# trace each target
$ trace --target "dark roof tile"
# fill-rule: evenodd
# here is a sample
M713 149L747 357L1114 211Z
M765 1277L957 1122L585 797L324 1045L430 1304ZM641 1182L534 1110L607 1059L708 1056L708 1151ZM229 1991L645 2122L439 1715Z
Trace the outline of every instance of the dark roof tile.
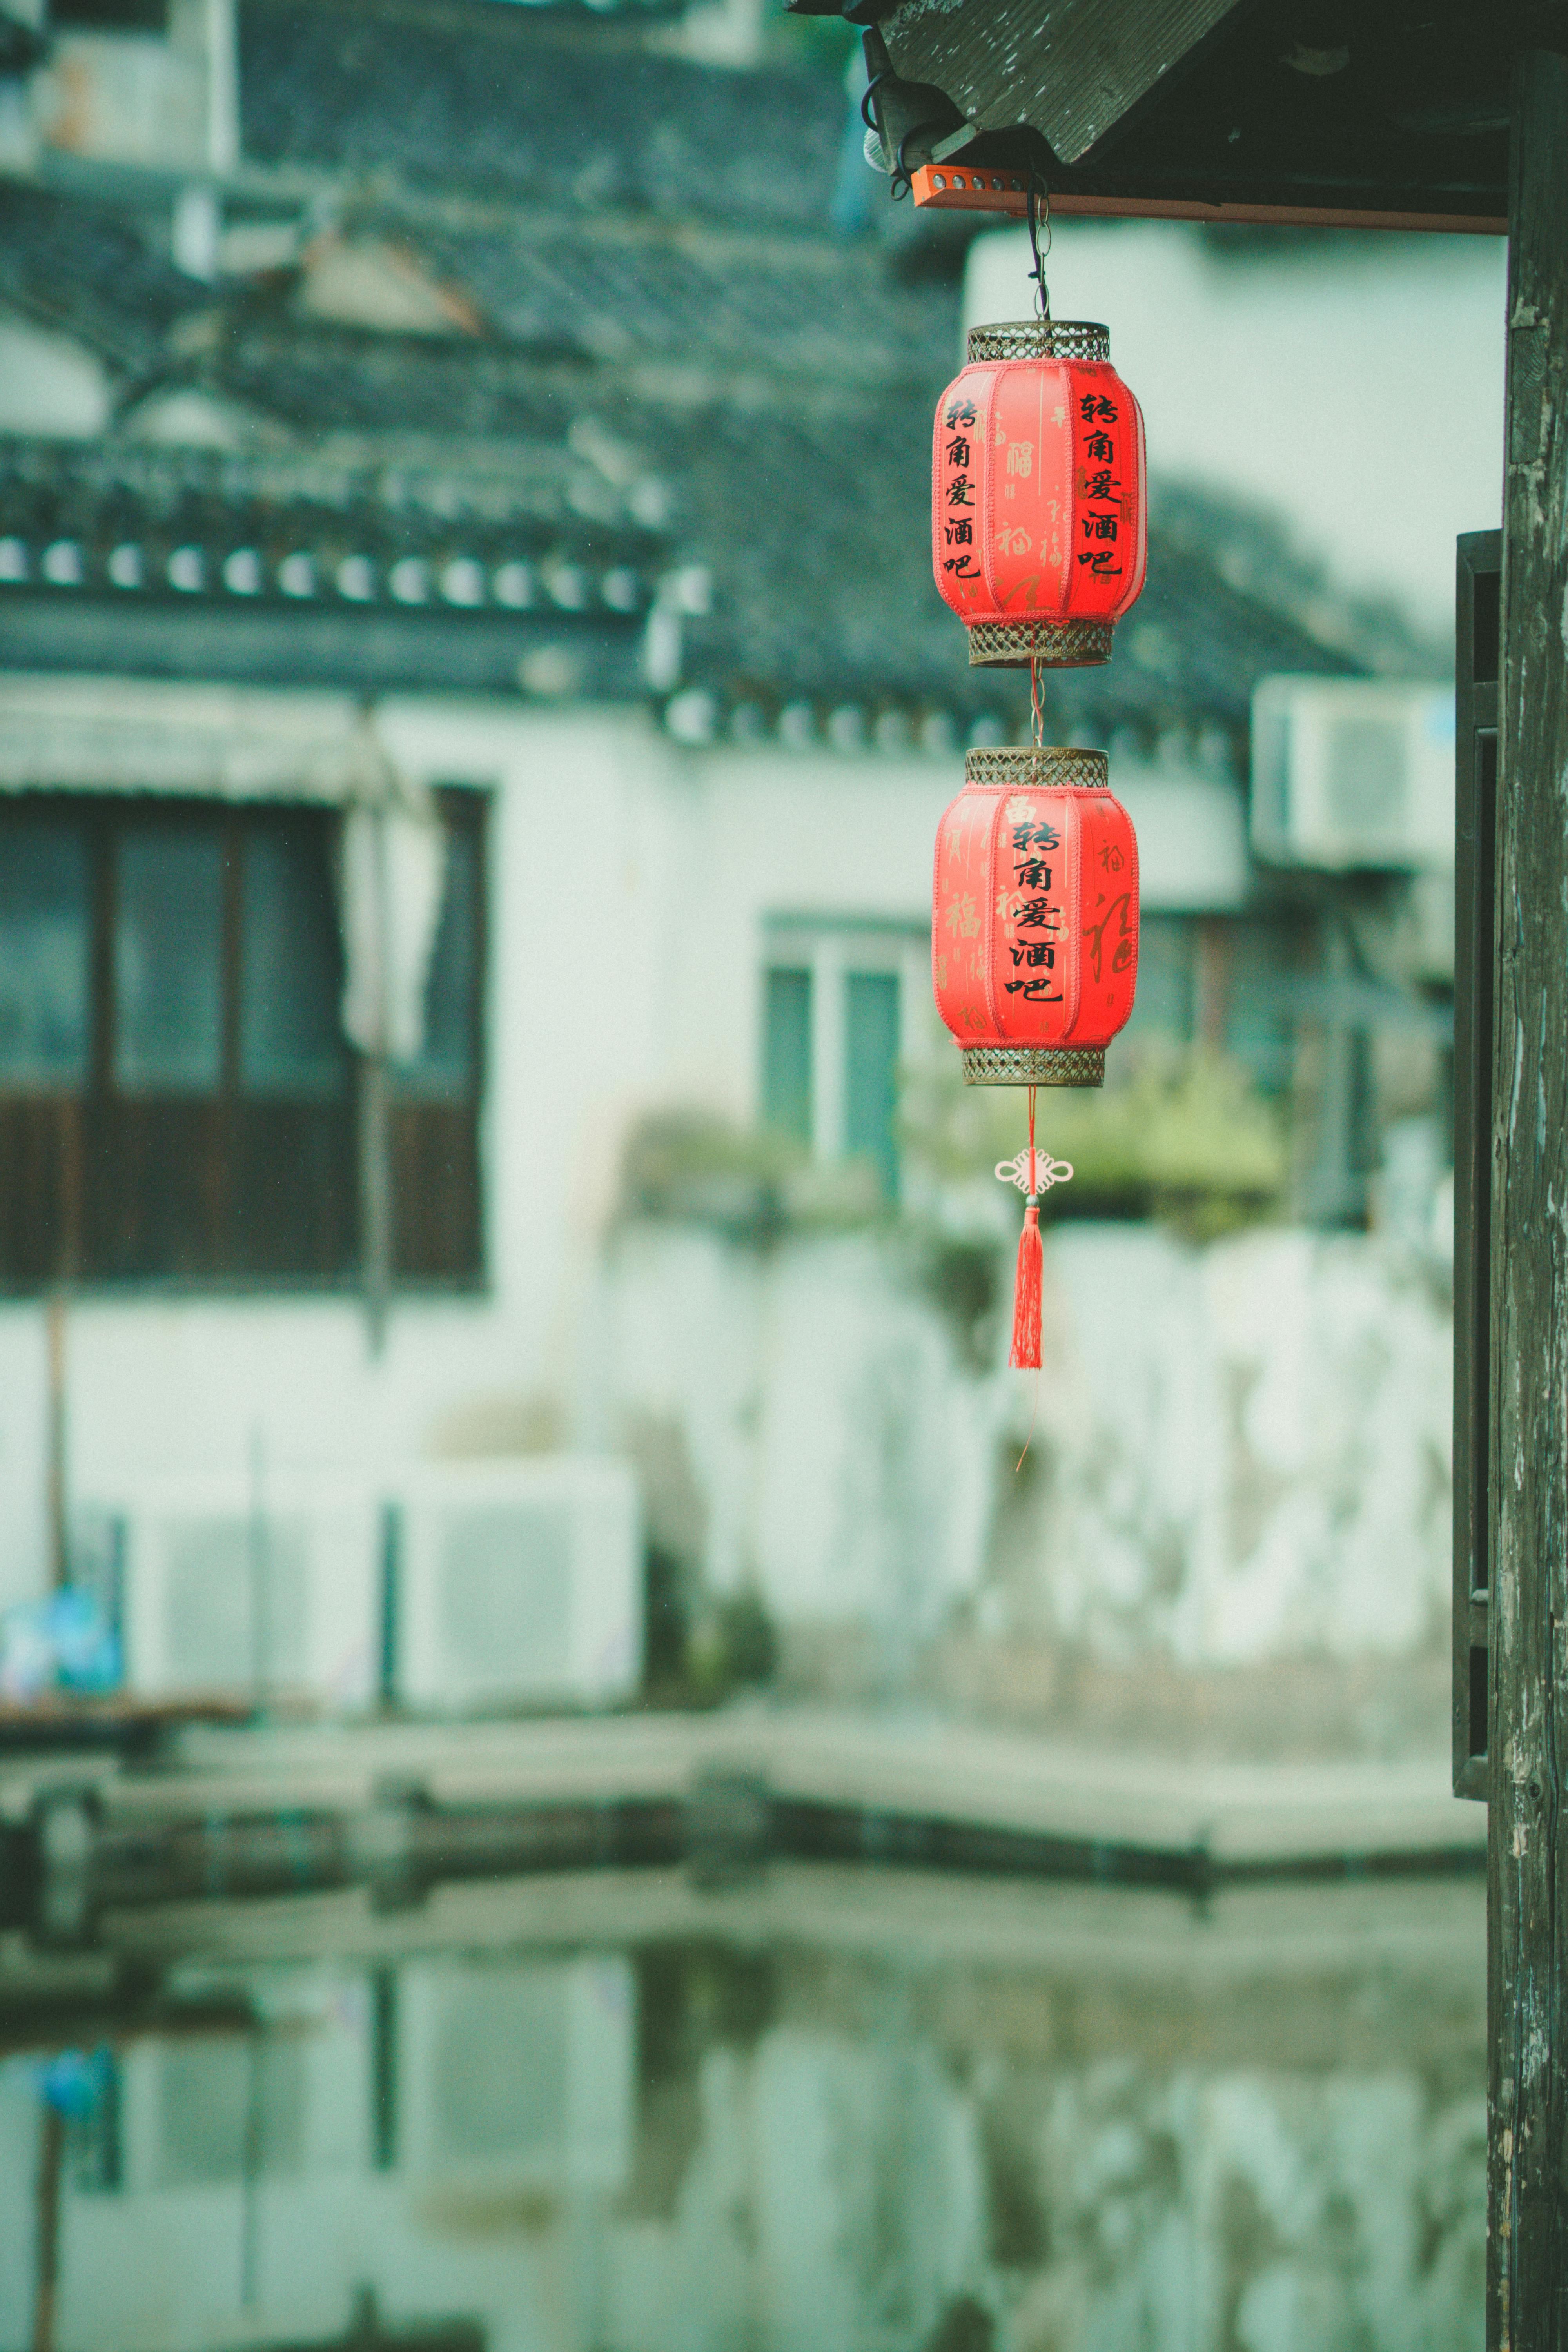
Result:
M738 369L799 377L827 385L929 376L955 346L959 328L956 289L938 281L900 282L874 246L820 237L737 238L702 229L636 236L559 220L523 222L510 234L481 230L458 238L425 229L417 246L435 275L465 289L496 337L523 349L571 353L597 362L658 361L729 382Z
M159 248L160 229L132 207L75 198L13 183L0 183L0 300L54 328L74 334L116 366L136 376L154 372L167 360L170 332L184 315L212 304L212 290L183 276Z
M659 215L813 225L826 221L844 135L845 96L833 77L796 70L721 71L645 50L595 26L556 26L496 9L488 20L468 10L459 29L427 11L350 8L324 0L243 0L238 21L244 152L260 163L300 164L363 178L389 177L420 188L451 187L584 208L641 208Z

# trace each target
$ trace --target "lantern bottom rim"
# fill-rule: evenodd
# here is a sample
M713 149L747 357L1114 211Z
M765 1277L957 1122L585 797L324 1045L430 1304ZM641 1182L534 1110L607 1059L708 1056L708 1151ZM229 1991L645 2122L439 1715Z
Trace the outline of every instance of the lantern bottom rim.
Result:
M970 666L1026 667L1033 661L1047 667L1088 667L1107 663L1112 655L1113 623L1086 620L1054 622L1033 618L1024 620L971 624L968 630Z
M963 1049L963 1076L965 1085L1097 1087L1104 1085L1104 1048L1072 1048L973 1046Z

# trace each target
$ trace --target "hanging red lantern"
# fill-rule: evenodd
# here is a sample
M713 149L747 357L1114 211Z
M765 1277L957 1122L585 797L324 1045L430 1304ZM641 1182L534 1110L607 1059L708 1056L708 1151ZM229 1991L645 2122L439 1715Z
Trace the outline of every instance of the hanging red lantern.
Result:
M1028 1201L1020 1250L1012 1362L1039 1365L1040 1270L1037 1204L1041 1192L1073 1171L1035 1148L1034 1088L1103 1084L1105 1048L1131 1016L1135 992L1139 917L1137 845L1131 821L1109 789L1107 758L1095 750L1037 748L972 751L967 756L965 788L941 819L936 841L933 917L933 985L938 1012L962 1048L965 1083L1026 1087L1030 1091L1028 1150L995 1171L1024 1188Z
M933 448L933 564L939 592L968 628L971 664L1086 666L1110 659L1114 625L1142 589L1146 565L1145 457L1142 419L1137 402L1110 364L1108 331L1101 325L1047 319L975 328L967 338L968 362L937 406Z

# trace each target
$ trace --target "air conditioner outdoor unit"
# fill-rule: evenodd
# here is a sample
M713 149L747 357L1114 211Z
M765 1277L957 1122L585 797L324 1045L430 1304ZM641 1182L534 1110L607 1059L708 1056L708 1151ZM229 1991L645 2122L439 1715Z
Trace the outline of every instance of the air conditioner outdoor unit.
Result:
M126 1686L143 1697L223 1696L251 1703L300 1700L340 1710L363 1707L376 1696L380 1667L380 1605L383 1545L381 1507L369 1486L349 1482L277 1477L253 1490L242 1477L162 1480L107 1502L120 1530L121 1614Z
M594 1457L558 1456L502 1463L430 1465L406 1475L396 1493L395 1687L404 1703L424 1708L474 1708L525 1703L611 1704L632 1694L641 1675L643 1633L640 1517L635 1479L627 1464Z
M1251 835L1256 855L1272 864L1331 870L1451 868L1454 861L1455 708L1452 690L1394 681L1276 676L1261 679L1253 695Z
M631 1966L620 1956L582 1956L566 1961L445 1958L405 1966L397 1984L398 2169L405 2175L460 2189L618 2188L628 2175L632 2149L636 2070L636 2001Z

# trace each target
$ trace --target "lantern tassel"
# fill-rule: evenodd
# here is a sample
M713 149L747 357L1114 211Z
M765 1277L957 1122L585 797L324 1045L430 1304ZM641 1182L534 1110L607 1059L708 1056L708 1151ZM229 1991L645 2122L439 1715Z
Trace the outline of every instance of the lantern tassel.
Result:
M1038 1223L1039 1160L1036 1149L1036 1089L1032 1085L1027 1091L1028 1159L1026 1218L1019 1242L1016 1281L1014 1326L1009 1362L1011 1368L1038 1370L1041 1364L1043 1253Z
M1029 1197L1018 1246L1012 1342L1009 1362L1012 1368L1039 1370L1042 1363L1042 1287L1043 1255L1037 1199Z

